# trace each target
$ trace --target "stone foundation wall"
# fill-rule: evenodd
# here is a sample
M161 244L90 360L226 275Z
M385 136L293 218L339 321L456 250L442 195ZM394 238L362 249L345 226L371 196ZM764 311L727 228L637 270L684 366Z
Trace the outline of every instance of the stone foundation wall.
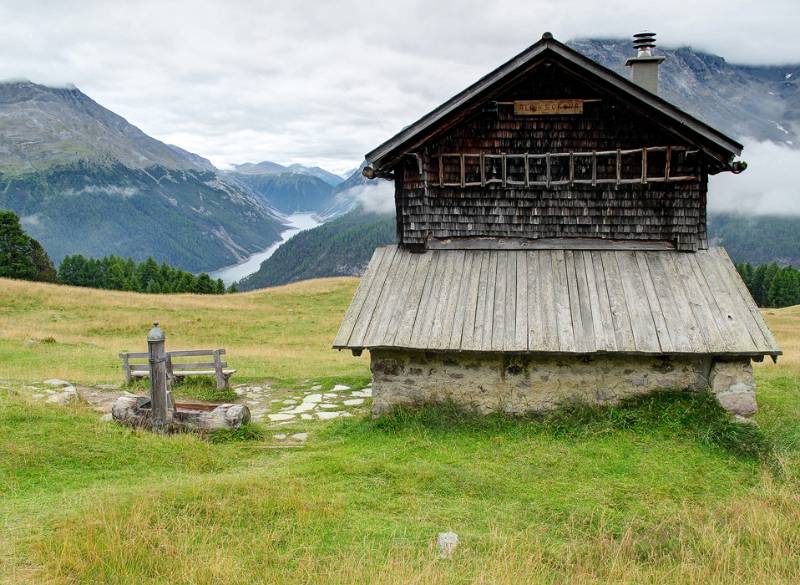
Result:
M404 350L376 350L371 353L371 366L373 377L373 414L382 414L400 406L451 400L484 413L496 412L517 413L548 410L573 401L581 401L599 404L616 403L622 399L663 389L683 389L698 391L711 386L722 404L736 414L748 415L755 411L754 385L749 360L743 359L727 362L716 362L712 356L662 357L599 355L590 357L570 356L520 356L498 353L441 353ZM736 412L737 406L743 406L744 412Z

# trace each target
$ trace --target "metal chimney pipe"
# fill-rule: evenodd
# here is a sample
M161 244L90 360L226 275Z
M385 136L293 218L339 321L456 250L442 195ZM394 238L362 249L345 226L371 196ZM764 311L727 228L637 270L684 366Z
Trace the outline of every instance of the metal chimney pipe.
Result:
M653 54L656 45L655 40L655 33L649 32L638 33L633 36L633 44L637 51L637 56L626 61L625 65L631 68L631 78L633 82L654 94L658 94L659 70L660 63L666 58L663 56L657 56Z

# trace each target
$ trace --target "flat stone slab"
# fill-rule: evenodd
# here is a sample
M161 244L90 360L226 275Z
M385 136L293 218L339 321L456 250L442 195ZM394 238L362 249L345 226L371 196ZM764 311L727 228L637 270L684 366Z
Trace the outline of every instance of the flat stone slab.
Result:
M268 415L270 421L276 422L292 420L295 418L295 414L283 413L276 413Z
M365 389L353 391L351 395L355 397L364 397L362 398L372 397L372 389L370 388L365 388Z
M347 406L357 406L362 404L366 401L365 400L364 398L355 398L351 399L343 400L343 404Z
M315 394L311 394L304 397L303 399L303 403L318 403L322 401L322 394L316 393Z
M331 389L335 392L339 391L343 391L350 390L350 387L346 385L341 384L337 384Z
M42 383L49 386L60 387L73 386L70 382L60 379L55 378L46 380Z
M286 413L298 414L310 411L316 407L316 403L307 403L305 402L289 409L285 409L280 412Z
M329 420L342 417L347 417L352 416L351 413L344 411L321 411L316 413L316 416L321 420Z

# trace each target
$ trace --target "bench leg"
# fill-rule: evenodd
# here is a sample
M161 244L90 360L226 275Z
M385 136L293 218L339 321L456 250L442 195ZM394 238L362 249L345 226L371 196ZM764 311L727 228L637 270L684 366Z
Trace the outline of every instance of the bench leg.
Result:
M215 366L215 373L217 389L220 390L227 388L227 379L224 374L222 368L220 352L216 349L213 353Z

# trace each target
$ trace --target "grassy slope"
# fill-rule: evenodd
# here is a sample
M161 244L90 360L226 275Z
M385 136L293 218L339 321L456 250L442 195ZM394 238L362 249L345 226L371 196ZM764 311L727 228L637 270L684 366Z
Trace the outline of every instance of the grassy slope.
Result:
M784 365L758 368L761 430L776 447L769 464L735 452L737 430L699 398L666 397L631 407L530 422L503 419L460 419L443 409L379 420L350 420L312 426L308 447L293 451L265 449L266 441L211 444L188 436L161 438L104 424L84 409L29 404L21 397L0 395L0 569L0 582L17 583L521 583L666 583L797 582L800 574L800 390L800 306L766 314L788 355ZM84 380L116 378L116 371L62 363L82 354L112 358L122 340L139 340L142 312L158 312L174 338L196 346L211 343L219 329L246 376L269 376L275 368L290 380L311 377L319 371L361 375L365 362L326 350L355 281L334 279L224 298L148 297L0 281L0 377L39 380L62 371ZM437 559L433 545L437 531L458 531L463 543L452 560ZM31 333L55 335L57 344L25 346ZM55 351L46 358L28 358L28 369L7 363L38 351ZM198 311L201 321L181 320L180 310ZM247 341L261 330L270 344ZM285 337L270 331L282 322L288 328ZM303 339L310 341L308 350L296 349ZM288 314L280 322L277 308Z
M145 351L146 334L152 320L156 318L167 333L167 348L178 349L225 347L230 366L239 369L233 380L270 378L296 384L307 378L355 375L364 377L369 375L367 358L355 359L349 353L332 351L330 347L341 319L358 282L353 277L308 282L258 292L219 296L181 295L158 296L67 287L0 279L0 380L34 381L57 377L84 383L121 381L120 351ZM56 343L41 342L52 336Z

